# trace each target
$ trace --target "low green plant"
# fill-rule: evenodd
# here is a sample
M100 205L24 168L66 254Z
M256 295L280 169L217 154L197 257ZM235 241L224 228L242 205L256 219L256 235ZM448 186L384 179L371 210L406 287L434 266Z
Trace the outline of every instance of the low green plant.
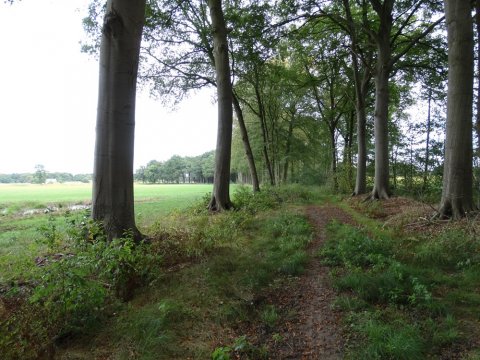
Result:
M272 329L280 316L278 309L266 307L260 295L266 290L279 286L291 276L302 272L308 259L305 249L312 238L312 229L305 217L285 204L291 201L309 202L312 196L310 190L296 193L279 189L262 189L262 195L243 194L243 205L232 211L210 215L205 209L206 196L196 210L177 211L156 222L149 230L150 243L134 244L130 233L110 242L106 241L101 225L90 220L89 214L67 214L64 222L58 217L44 228L38 243L44 253L39 256L39 273L29 291L19 288L14 292L25 300L25 306L0 325L0 348L12 358L39 358L46 347L80 333L86 335L88 349L106 346L114 357L123 358L134 356L145 359L193 357L204 358L212 356L210 333L205 333L206 326L214 331L237 324L241 321L265 321ZM233 343L216 351L216 356L243 356L256 359L268 358L266 347L253 345L243 336ZM95 335L95 328L103 334L98 343L86 334ZM136 295L130 302L124 303L131 295ZM91 358L99 355L92 349Z
M247 338L245 334L235 339L234 343L230 346L218 347L213 351L212 356L212 360L220 360L231 359L232 353L236 355L235 358L246 356L247 359L267 359L268 355L267 350L263 347L257 347L251 344Z
M478 236L466 234L462 231L456 230L450 230L435 237L427 238L418 246L415 256L418 261L424 264L433 264L448 269L458 269L467 268L480 265L480 241Z
M381 319L379 315L375 313L365 313L353 322L353 326L356 331L367 340L367 345L355 349L349 357L356 359L402 359L406 360L417 359L425 359L425 345L421 335L420 329L416 326L404 321L399 318L392 322L387 322Z
M360 267L364 268L369 267L375 267L379 269L386 267L391 260L393 249L392 241L387 237L375 239L368 236L362 231L353 227L333 222L327 227L328 235L328 241L321 250L320 254L327 265L334 266L345 266L349 268L353 268Z
M0 342L1 349L13 341L25 345L13 347L18 353L15 357L26 351L41 352L43 347L68 335L88 332L101 322L109 312L108 308L114 308L117 299L125 300L131 297L135 288L155 273L146 273L161 262L161 257L153 257L144 244L136 245L130 232L126 232L124 237L108 242L99 225L89 219L88 215L73 218L67 213L63 226L57 218L52 218L39 229L38 243L45 247L45 254L37 258L40 268L35 274L34 286L25 293L17 300L22 304L17 312L13 313L7 321L0 323L0 331L5 334ZM32 318L27 322L18 320L23 318L25 314L31 314ZM11 296L19 296L18 292L10 292Z
M274 305L267 305L261 313L261 317L262 321L266 326L266 327L270 329L274 328L279 318L279 315Z
M480 282L475 265L465 262L465 259L474 259L475 253L463 254L464 250L474 251L475 241L463 237L442 238L434 245L429 238L417 240L397 238L385 234L373 238L364 232L347 225L331 224L329 228L329 238L320 254L324 262L334 268L331 272L336 288L341 292L333 306L348 312L349 327L356 335L352 337L353 341L348 348L347 358L358 359L423 359L440 352L443 347L448 346L460 339L459 325L451 313L460 303L464 312L467 305L477 308L480 303L472 295L472 291ZM463 259L462 266L457 265ZM433 250L431 255L429 249Z
M219 347L215 349L212 354L212 360L230 360L231 358L230 354L232 350L230 347Z

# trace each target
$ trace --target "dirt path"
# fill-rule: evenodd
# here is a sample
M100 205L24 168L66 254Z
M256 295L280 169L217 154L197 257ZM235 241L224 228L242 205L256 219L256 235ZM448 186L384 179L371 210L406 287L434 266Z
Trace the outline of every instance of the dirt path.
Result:
M330 283L327 267L323 266L317 256L313 256L322 245L326 236L325 226L333 220L353 224L353 219L341 209L332 205L327 205L322 207L312 206L307 208L306 213L316 231L316 235L308 250L312 258L304 274L288 288L272 296L269 300L279 308L282 314L291 314L275 330L280 336L280 342L278 335L274 337L265 335L262 340L269 346L269 359L301 359L316 360L341 359L343 352L343 342L340 314L332 309L332 305L335 295Z

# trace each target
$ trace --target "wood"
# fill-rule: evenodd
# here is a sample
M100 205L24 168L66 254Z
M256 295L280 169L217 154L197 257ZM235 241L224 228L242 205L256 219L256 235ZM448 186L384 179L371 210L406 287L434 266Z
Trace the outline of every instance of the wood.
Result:
M96 130L96 139L94 163L92 211L93 219L102 223L109 239L121 237L127 230L131 231L135 239L140 239L141 235L135 225L134 210L133 175L135 112L136 87L140 46L145 14L145 0L108 0L102 33L100 56L99 89Z
M442 196L440 208L440 217L444 218L448 217L457 218L463 217L470 211L474 209L473 200L473 186L472 163L473 150L472 145L473 89L474 63L473 48L474 50L473 29L470 2L466 1L445 0L445 10L447 23L448 43L448 61L449 67L447 101L447 117L446 132L445 155Z
M233 99L228 50L227 31L223 13L221 0L209 0L208 3L212 24L212 31L214 46L214 51L216 75L218 106L218 120L217 143L215 157L215 163L214 186L212 196L209 206L210 211L229 210L232 206L229 194L231 150L232 138L233 108L232 110Z

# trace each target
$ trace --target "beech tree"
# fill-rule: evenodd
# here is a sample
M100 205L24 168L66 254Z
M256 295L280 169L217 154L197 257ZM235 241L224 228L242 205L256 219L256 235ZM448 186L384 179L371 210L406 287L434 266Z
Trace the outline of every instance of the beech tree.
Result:
M386 0L369 0L377 16L378 26L374 29L366 18L363 24L370 37L377 47L377 58L374 75L375 89L374 137L375 141L375 170L374 187L372 193L372 198L381 199L389 197L389 158L388 148L389 144L388 133L389 80L396 65L404 55L414 47L417 43L431 32L444 18L440 18L434 22L425 19L423 24L418 25L418 13L422 9L431 16L432 12L424 5L428 2L424 0L410 1ZM433 0L429 5L434 8L438 5Z
M473 198L472 153L472 135L474 56L473 25L471 11L471 3L467 1L445 0L445 10L448 39L448 61L449 67L447 101L447 119L445 153L444 172L440 216L458 218L465 216L468 212L474 209Z
M475 0L475 24L476 28L477 56L477 79L479 85L480 83L480 0ZM476 103L476 111L477 109L476 115L475 128L477 140L477 155L480 159L480 86L477 86Z
M217 90L218 112L218 123L217 142L215 158L215 163L214 186L211 200L209 206L210 210L215 211L228 210L232 207L229 194L231 149L233 113L232 104L232 89L228 51L227 29L224 17L221 0L209 0L208 3L212 24L212 32L213 38L215 63Z
M360 195L366 193L366 163L367 159L366 136L366 124L367 120L366 111L366 100L369 89L372 76L372 59L371 52L367 45L366 51L360 46L360 35L357 26L350 9L351 5L349 0L343 0L343 5L346 17L345 28L350 37L351 55L351 61L353 69L353 73L355 92L355 108L357 124L357 168L355 184L353 195ZM366 16L367 7L364 0L362 8L362 15Z
M147 27L145 53L153 60L141 75L141 78L153 84L153 92L161 95L162 99L178 101L188 92L208 86L217 86L215 78L215 60L211 29L211 21L207 14L208 8L205 0L174 0L176 1L164 0L157 2L156 6L152 8L152 18ZM237 122L242 136L242 142L251 177L253 191L260 191L256 166L244 120L243 109L233 89L232 99ZM237 12L241 5L238 3L228 8L230 12ZM244 29L244 22L238 33L244 33L249 31ZM230 32L230 47L234 41ZM230 58L234 56L235 50L232 51ZM236 62L231 61L233 67ZM248 9L243 11L249 13Z
M92 218L102 223L109 239L123 236L126 231L131 231L135 239L140 239L141 235L135 224L134 212L133 169L135 113L136 88L140 46L145 15L145 8L146 0L108 0L104 19L100 49L99 90L96 129L96 139L94 163L92 211Z

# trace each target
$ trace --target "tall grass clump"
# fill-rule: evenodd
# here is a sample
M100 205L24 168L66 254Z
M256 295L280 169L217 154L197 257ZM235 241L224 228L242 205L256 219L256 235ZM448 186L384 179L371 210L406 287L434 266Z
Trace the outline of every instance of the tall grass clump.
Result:
M472 266L476 262L477 244L473 239L445 234L436 239L415 240L398 238L387 235L373 237L364 231L351 226L333 223L328 226L328 239L320 254L324 262L332 267L333 282L340 294L335 306L347 312L347 322L355 335L349 346L348 357L354 359L421 359L440 353L444 347L449 346L460 338L459 324L455 319L455 306L452 299L464 296L454 287L465 286L473 290L473 281L476 286L480 285L479 277L470 277ZM478 305L478 301L470 297L470 306ZM451 274L454 268L460 273ZM449 277L457 277L458 283Z

